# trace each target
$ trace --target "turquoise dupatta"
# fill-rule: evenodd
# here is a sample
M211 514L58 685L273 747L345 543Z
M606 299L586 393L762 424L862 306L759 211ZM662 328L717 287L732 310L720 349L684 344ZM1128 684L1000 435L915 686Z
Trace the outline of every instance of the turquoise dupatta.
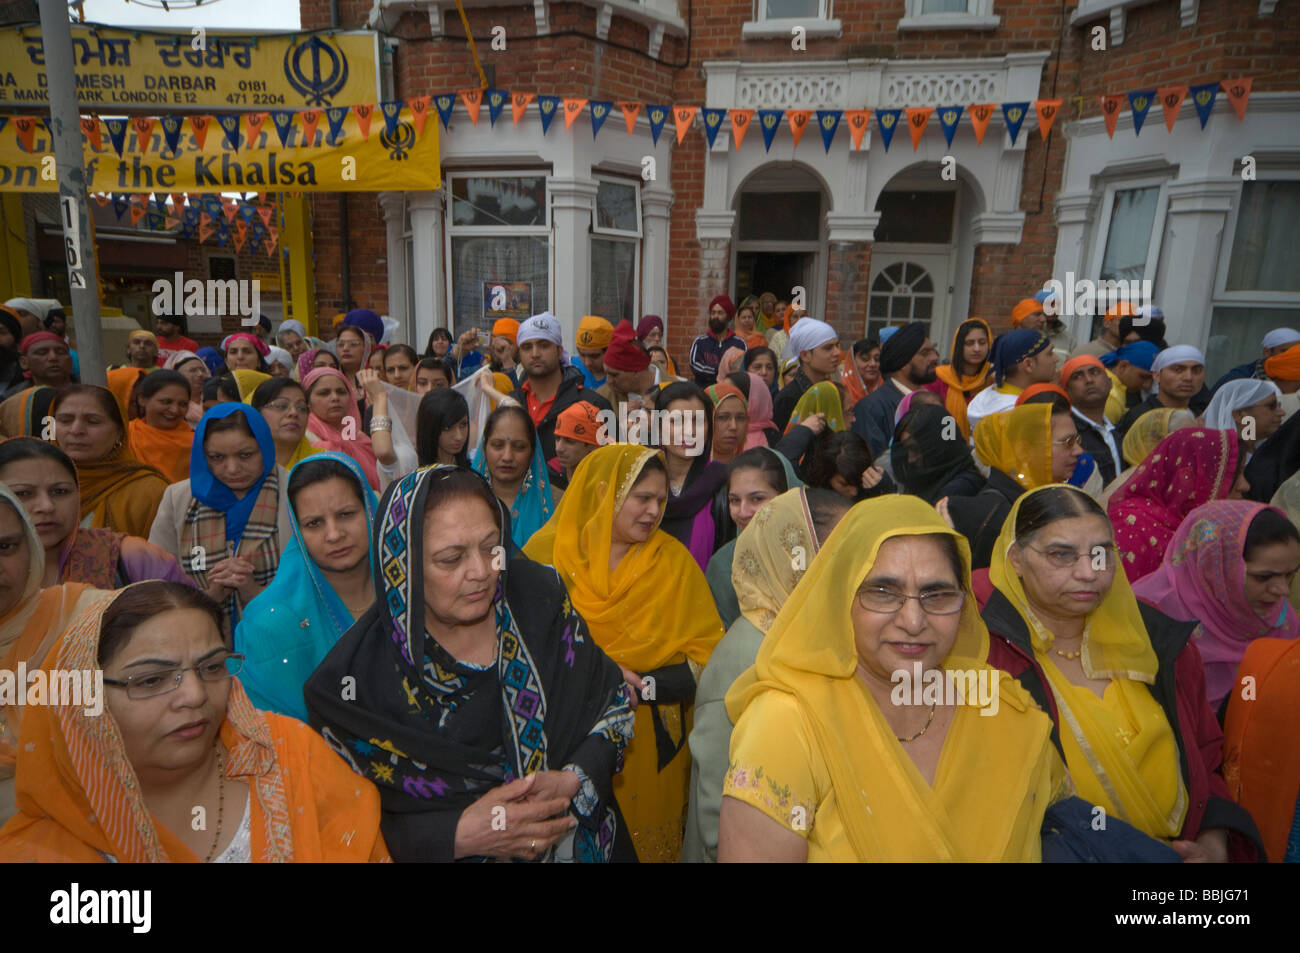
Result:
M535 440L528 473L510 509L512 541L521 549L527 542L552 516L555 509L545 456L539 440ZM482 440L474 455L473 467L491 486L492 478L486 463Z
M354 622L350 612L307 553L291 503L293 539L284 549L275 577L265 590L248 604L235 631L235 651L247 656L239 679L255 707L307 721L308 715L303 696L303 685L335 643ZM321 452L299 462L294 468L330 458L346 467L356 481L365 508L368 527L374 527L378 501L358 463L344 454ZM373 569L373 547L369 547L369 560Z

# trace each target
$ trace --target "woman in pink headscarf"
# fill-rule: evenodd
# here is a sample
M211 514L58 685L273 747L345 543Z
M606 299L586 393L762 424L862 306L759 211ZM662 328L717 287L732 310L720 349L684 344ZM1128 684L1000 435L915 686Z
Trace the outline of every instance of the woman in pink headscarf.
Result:
M1160 566L1133 586L1134 595L1175 619L1197 622L1193 637L1204 664L1207 694L1211 707L1217 710L1231 692L1240 661L1253 640L1263 637L1293 639L1300 635L1300 620L1288 600L1290 581L1300 567L1300 533L1280 509L1263 504L1237 500L1222 500L1196 507L1182 522Z
M746 440L743 449L747 450L756 447L772 447L780 438L780 431L776 429L773 418L774 406L771 394L765 382L756 374L748 373L749 387L747 407L748 417Z
M732 347L725 350L719 362L717 376L719 380L733 373L744 371L743 360L746 352L743 348Z
M307 439L314 447L345 454L355 459L365 473L369 483L377 493L380 489L376 455L369 437L364 430L362 417L352 386L338 369L330 367L318 367L308 372L302 380L302 386L307 395L310 412L308 420Z
M1201 504L1232 497L1239 500L1248 486L1240 477L1238 440L1235 432L1196 427L1177 430L1161 441L1128 481L1110 497L1107 509L1115 534L1121 563L1131 584L1158 569L1183 519Z

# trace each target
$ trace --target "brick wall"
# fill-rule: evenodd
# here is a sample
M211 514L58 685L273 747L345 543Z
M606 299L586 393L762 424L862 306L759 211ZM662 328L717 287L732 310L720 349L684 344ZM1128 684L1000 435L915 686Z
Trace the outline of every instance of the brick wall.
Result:
M897 24L905 12L904 0L836 0L834 11L844 26L841 38L808 40L806 53L792 53L789 39L741 40L741 25L752 17L753 0L679 0L679 14L691 25L690 43L666 36L657 62L614 44L646 49L646 29L616 15L607 45L581 36L554 35L536 39L532 5L469 10L469 19L489 81L499 88L602 99L702 103L705 91L704 61L741 59L747 63L792 59L995 57L1014 52L1050 50L1039 95L1067 100L1050 140L1043 143L1033 117L1028 118L1020 207L1027 214L1019 246L983 245L975 248L969 313L985 317L997 329L1007 327L1012 306L1051 275L1056 239L1053 204L1062 179L1066 146L1063 125L1071 119L1099 115L1099 94L1252 75L1257 91L1297 88L1295 63L1300 62L1300 5L1282 2L1271 17L1260 18L1255 0L1200 0L1196 26L1180 28L1177 2L1165 0L1129 11L1124 44L1099 53L1089 45L1094 23L1070 28L1067 17L1074 7L1038 0L993 4L1003 23L993 32L933 31L898 33ZM667 320L672 353L683 357L691 339L704 328L707 301L730 286L728 242L703 250L695 236L695 212L703 203L705 138L696 129L673 153ZM444 37L431 38L426 13L406 14L392 31L405 38L396 55L397 94L404 97L479 85L454 6L444 12ZM353 296L356 304L381 307L386 300L383 219L373 195L349 198ZM828 250L828 315L847 331L859 332L865 311L871 248L849 245ZM341 309L336 198L321 196L314 202L318 296ZM552 35L574 30L594 35L596 10L582 5L555 3L547 5ZM329 26L328 0L301 0L303 28ZM344 27L362 26L372 0L339 0ZM486 41L494 24L507 27L508 50L494 53ZM1158 106L1148 122L1154 135L1163 135Z

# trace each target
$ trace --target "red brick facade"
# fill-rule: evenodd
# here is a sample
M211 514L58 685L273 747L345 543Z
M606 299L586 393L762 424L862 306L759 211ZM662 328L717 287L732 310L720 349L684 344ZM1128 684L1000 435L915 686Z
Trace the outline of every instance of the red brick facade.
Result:
M614 15L607 43L572 35L537 37L531 4L467 11L490 84L497 88L601 99L704 104L706 84L703 63L710 60L787 61L805 55L809 60L975 58L1034 51L1050 53L1043 70L1039 95L1067 101L1049 142L1044 143L1029 116L1019 207L1026 214L1019 246L981 244L975 248L969 311L1003 328L1014 303L1052 274L1056 237L1054 199L1061 185L1067 143L1063 126L1073 119L1098 115L1100 94L1253 75L1255 92L1294 89L1300 53L1300 6L1283 2L1265 18L1254 0L1201 0L1194 26L1180 27L1178 3L1163 0L1128 11L1124 42L1101 53L1090 48L1093 29L1109 24L1105 18L1071 27L1073 7L1047 2L994 2L1001 24L990 31L898 31L905 0L835 0L833 14L843 25L839 39L808 39L805 53L792 53L789 39L742 40L742 25L752 18L753 0L705 0L693 5L681 0L678 11L690 28L689 43L668 34L655 62L645 55L648 29L621 16ZM702 206L706 143L696 129L673 152L667 315L673 353L681 355L702 326L708 299L731 284L724 272L731 259L725 241L703 249L696 236L695 211ZM318 196L314 204L318 299L322 313L349 303L380 308L387 297L383 220L373 196L356 195L349 199L352 302L341 301L336 196ZM444 6L443 37L432 38L425 9L403 16L393 32L404 38L394 54L397 96L407 97L477 86L479 81L454 7ZM828 317L847 335L859 333L865 321L871 251L869 245L831 242L827 259ZM595 35L597 11L586 5L549 3L550 33L572 29ZM340 0L343 27L360 28L372 9L371 0ZM328 27L327 0L301 0L303 28ZM494 24L507 27L508 51L494 53L484 41ZM1166 135L1157 105L1147 120L1151 136ZM812 150L820 145L813 134L800 147Z

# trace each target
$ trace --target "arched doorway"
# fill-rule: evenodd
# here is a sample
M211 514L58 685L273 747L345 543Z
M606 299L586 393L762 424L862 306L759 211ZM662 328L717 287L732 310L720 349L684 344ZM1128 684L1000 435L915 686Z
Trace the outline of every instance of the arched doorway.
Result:
M823 314L825 307L826 254L825 215L829 205L822 182L807 169L791 164L773 164L758 171L746 181L735 196L736 230L732 248L732 273L737 303L748 295L771 291L780 299L790 300L796 286L805 289L805 307L814 315Z

